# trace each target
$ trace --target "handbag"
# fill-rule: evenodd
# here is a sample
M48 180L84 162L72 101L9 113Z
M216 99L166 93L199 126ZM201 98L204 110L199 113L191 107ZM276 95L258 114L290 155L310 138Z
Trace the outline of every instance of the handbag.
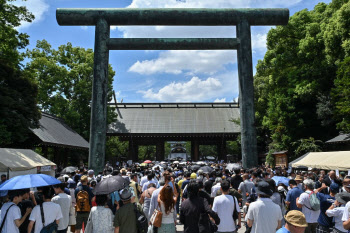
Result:
M160 207L160 203L158 203L158 209L155 209L150 219L151 224L155 227L160 227L162 223L162 217L163 213L161 211L159 205Z
M85 233L93 233L93 224L91 218L91 211L89 215L89 216L85 229Z
M55 220L51 223L49 225L45 226L45 221L43 207L43 203L41 203L40 206L41 216L43 228L41 229L40 233L56 233L58 229L58 225Z
M73 206L71 206L69 214L69 224L68 224L69 226L74 225L76 225L76 220L75 211L75 207Z

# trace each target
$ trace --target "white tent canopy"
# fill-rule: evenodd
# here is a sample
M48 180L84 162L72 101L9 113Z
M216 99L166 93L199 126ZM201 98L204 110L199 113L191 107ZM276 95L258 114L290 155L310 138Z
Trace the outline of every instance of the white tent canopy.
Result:
M10 172L11 176L25 174L31 174L37 172L37 167L47 167L56 166L56 164L38 154L32 150L28 149L20 149L4 148L0 148L0 172L4 173ZM46 169L46 171L51 171L51 169Z
M332 152L310 152L291 162L290 164L293 168L304 167L308 167L329 170L349 170L350 168L350 151L334 151Z

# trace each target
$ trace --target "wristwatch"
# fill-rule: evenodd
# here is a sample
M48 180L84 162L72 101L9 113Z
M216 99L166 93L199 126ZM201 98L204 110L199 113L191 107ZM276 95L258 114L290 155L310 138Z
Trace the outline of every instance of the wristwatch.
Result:
M338 206L334 203L332 203L333 208L334 207L336 207Z

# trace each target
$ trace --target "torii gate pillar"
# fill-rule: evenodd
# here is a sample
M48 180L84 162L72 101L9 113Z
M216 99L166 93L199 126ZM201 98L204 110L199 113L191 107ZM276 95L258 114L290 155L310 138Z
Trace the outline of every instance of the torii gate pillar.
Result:
M89 167L97 172L102 171L104 166L106 133L107 129L107 100L108 64L109 50L205 50L234 49L238 50L238 65L239 81L242 158L244 168L249 168L257 165L257 144L255 124L253 73L250 26L287 25L289 18L289 9L229 9L173 8L145 9L120 8L99 9L57 9L56 16L59 25L96 26L95 36L94 75L92 100L90 136ZM109 29L110 25L146 25L199 26L236 26L237 38L138 38L122 39L109 37Z

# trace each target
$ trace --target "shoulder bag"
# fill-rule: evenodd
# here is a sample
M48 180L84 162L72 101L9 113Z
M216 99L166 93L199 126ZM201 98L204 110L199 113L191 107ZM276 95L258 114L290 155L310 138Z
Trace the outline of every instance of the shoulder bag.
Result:
M163 215L161 210L160 208L160 204L158 201L158 208L154 210L154 211L150 219L151 224L155 227L161 227L162 221L162 215Z
M234 207L233 214L232 214L234 222L236 222L236 221L239 217L239 213L236 208L236 197L233 197L234 201Z
M55 220L51 223L49 225L45 226L45 221L43 207L43 203L41 203L40 206L41 216L43 228L41 229L40 233L56 233L58 228L58 226L56 222L56 220Z
M0 229L0 233L2 232L3 227L6 220L7 216L8 213L10 208L16 204L11 204L13 205L10 205L6 212L1 224Z

